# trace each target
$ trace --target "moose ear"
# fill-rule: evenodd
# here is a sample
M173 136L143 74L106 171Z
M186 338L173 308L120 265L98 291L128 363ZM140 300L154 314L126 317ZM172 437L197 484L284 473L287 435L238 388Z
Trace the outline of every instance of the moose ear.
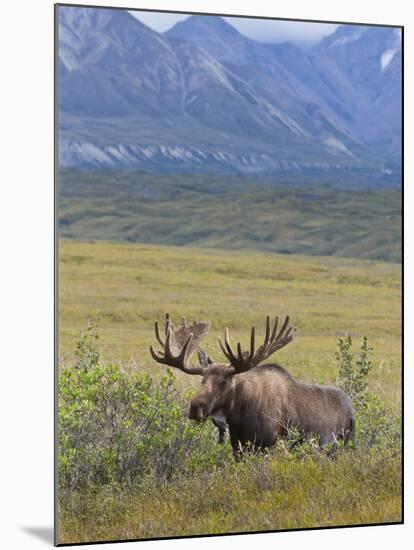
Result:
M201 367L205 368L212 364L214 362L205 351L200 348L198 348L198 357Z

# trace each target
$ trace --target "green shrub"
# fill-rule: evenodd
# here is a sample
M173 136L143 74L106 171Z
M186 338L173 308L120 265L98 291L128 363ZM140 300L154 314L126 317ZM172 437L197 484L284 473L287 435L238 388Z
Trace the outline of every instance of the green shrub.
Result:
M399 448L401 441L401 434L400 417L396 416L386 409L380 398L368 390L368 376L374 366L369 357L372 348L369 347L367 337L363 338L357 358L352 350L353 342L351 336L347 336L338 340L338 350L336 354L339 369L338 385L351 397L356 413L356 444L368 447L378 446L382 448L387 447L394 447Z
M400 519L401 470L400 419L387 412L380 400L368 390L367 375L373 366L369 360L369 348L365 338L359 354L355 359L350 336L338 343L339 378L337 383L353 396L356 411L357 429L354 443L349 448L340 444L334 449L320 448L315 437L303 438L300 432L292 427L286 439L279 440L273 448L259 453L246 453L240 462L233 461L230 444L218 445L216 431L211 422L199 424L187 420L188 395L179 394L171 370L157 384L145 373L125 374L119 366L102 364L98 347L99 337L95 328L90 325L81 334L76 347L76 359L73 366L64 368L60 376L59 428L60 542L79 542L178 535L329 525L357 522L375 523Z
M64 368L60 376L59 415L59 477L61 490L65 492L98 485L117 483L126 486L139 482L149 473L157 479L169 479L182 473L215 468L228 458L228 448L216 445L217 437L216 430L210 422L202 426L186 420L186 406L177 391L173 374L169 369L158 385L144 372L127 376L118 366L101 364L99 352L96 347L98 337L95 329L90 325L81 335L77 345L77 360L73 367Z
M249 464L262 468L262 463L270 457L282 462L288 458L296 460L321 460L322 455L330 454L319 448L316 438L304 438L292 428L286 440L279 441L273 450L257 455L248 455L244 464L234 464L229 443L218 445L216 428L209 422L198 424L187 419L188 398L177 391L174 377L169 368L159 383L155 383L147 373L126 374L117 365L106 365L101 362L98 346L99 338L95 327L89 325L81 334L76 347L76 360L73 366L64 368L60 375L59 414L59 479L62 496L107 487L114 491L143 487L151 481L157 483L171 482L179 478L208 475L220 469L223 475L242 471ZM380 399L368 391L368 374L374 366L369 358L370 349L366 337L362 341L359 354L355 357L352 348L352 337L339 340L337 358L339 370L338 384L352 397L355 408L357 429L354 445L363 448L400 449L400 419L386 411Z
M353 342L351 336L349 334L344 338L339 338L338 343L338 350L336 356L339 366L339 385L349 396L352 400L355 407L363 403L366 397L368 384L368 375L372 368L372 363L369 359L369 352L373 351L368 345L367 337L363 338L360 348L359 358L355 359L352 349Z

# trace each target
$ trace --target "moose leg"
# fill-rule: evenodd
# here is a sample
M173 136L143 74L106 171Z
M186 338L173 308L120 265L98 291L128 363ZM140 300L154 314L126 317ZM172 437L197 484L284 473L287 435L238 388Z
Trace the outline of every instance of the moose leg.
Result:
M213 418L212 420L213 424L217 427L219 436L218 439L218 443L220 444L224 443L225 439L226 429L226 425L219 422L218 422Z
M344 441L345 445L349 443L350 441L353 442L355 438L355 419L351 418L349 422L349 424L345 431L344 436Z
M319 443L322 447L330 445L335 446L337 445L337 439L334 433L327 431L329 432L321 433L319 436Z
M234 459L238 462L242 459L244 454L250 449L248 441L241 440L238 433L234 433L230 428L230 440L232 447Z
M231 443L233 451L233 455L236 462L239 462L242 458L243 452L243 448L240 441L236 438L230 436Z
M223 444L225 440L225 438L226 430L220 427L218 427L219 436L218 441L219 444Z
M220 444L224 443L227 429L227 423L225 417L221 413L217 413L211 416L214 425L218 428L219 435L218 442Z

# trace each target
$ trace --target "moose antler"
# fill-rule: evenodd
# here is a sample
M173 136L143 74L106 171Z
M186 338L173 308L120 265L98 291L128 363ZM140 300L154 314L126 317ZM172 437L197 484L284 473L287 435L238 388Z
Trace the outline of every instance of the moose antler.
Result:
M170 320L170 316L166 312L164 329L165 335L165 341L161 336L158 321L155 322L155 335L158 342L163 348L163 351L156 352L152 346L150 346L150 352L154 360L158 362L178 369L188 374L196 374L203 375L203 368L199 367L190 367L189 364L190 357L197 348L200 341L207 333L210 326L210 322L196 321L189 325L184 317L181 324L175 329Z
M250 350L242 353L241 344L237 342L237 356L233 351L229 339L229 332L227 326L225 329L225 343L223 344L219 337L218 340L222 351L236 372L244 372L256 366L275 352L288 344L295 337L296 328L289 326L289 316L286 317L284 322L278 333L278 316L276 318L271 332L270 317L267 315L266 320L265 339L263 344L255 352L255 327L251 328Z

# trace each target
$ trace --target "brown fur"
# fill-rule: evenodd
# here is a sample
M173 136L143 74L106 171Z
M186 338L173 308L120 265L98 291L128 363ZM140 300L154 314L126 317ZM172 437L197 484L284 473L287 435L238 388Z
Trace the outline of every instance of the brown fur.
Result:
M260 365L268 357L291 342L297 329L289 326L289 315L280 326L278 316L271 325L270 316L266 317L264 342L256 350L255 343L255 327L252 327L249 350L244 353L239 342L234 351L231 347L228 328L225 328L224 345L219 337L219 345L230 364L216 364L198 345L208 330L210 324L199 320L190 325L184 320L176 329L167 312L164 331L165 336L161 335L159 324L155 322L155 336L163 351L156 352L151 345L150 350L152 356L158 363L175 367L188 374L202 375L202 387L198 395L192 400L189 412L189 419L204 420L210 417L219 430L219 442L223 442L227 425L229 429L231 443L235 454L252 444L256 448L266 448L274 445L277 439L287 435L289 427L295 427L304 435L316 434L321 445L334 443L340 438L349 439L354 434L354 413L351 401L343 391L335 387L312 384L304 384L295 380L284 368L276 364ZM190 366L190 357L198 349L199 367Z
M335 387L312 384L304 384L295 380L283 367L275 364L258 366L246 372L234 374L227 365L213 364L205 367L201 391L191 402L189 418L197 420L203 420L219 412L228 424L233 451L237 453L250 444L258 448L271 447L277 439L285 436L290 425L298 428L304 435L315 434L322 445L333 443L338 439L352 436L354 428L354 413L351 401L343 391Z

